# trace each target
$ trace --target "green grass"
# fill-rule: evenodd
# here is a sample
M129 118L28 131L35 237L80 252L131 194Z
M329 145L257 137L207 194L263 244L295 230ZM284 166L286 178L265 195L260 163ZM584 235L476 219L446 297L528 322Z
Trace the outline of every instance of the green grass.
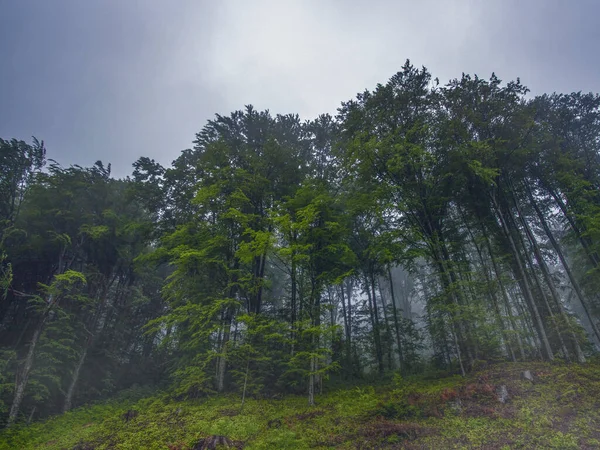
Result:
M164 393L138 400L121 399L83 408L27 427L16 427L0 433L0 449L170 449L182 450L190 448L202 438L213 435L224 435L249 449L371 449L375 448L440 449L524 449L537 448L560 449L600 448L600 364L572 365L533 363L495 365L466 377L451 377L434 380L425 380L416 378L398 379L386 385L353 387L329 392L319 396L317 407L309 408L305 397L291 396L276 400L248 399L242 413L238 395L177 402ZM505 385L512 399L506 404L501 404L494 393L499 385ZM533 384L520 378L520 372L527 369L536 376ZM139 414L127 421L123 415L131 409Z

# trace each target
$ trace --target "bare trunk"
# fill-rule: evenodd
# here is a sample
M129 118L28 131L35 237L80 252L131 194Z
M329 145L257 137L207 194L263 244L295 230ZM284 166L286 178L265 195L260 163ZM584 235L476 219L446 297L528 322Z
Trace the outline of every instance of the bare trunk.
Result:
M310 373L309 377L308 396L308 402L309 406L315 406L315 377L316 363L314 355L310 361Z
M295 350L294 344L295 340L295 332L294 328L296 324L297 316L297 270L295 258L295 253L296 252L292 251L291 260L291 321L291 354L293 357Z
M310 358L310 368L308 392L308 402L310 406L314 406L315 402L315 389L316 385L319 381L318 376L316 373L318 366L317 358L315 354L320 343L320 334L313 332L311 335L311 350L313 354ZM311 322L314 327L320 327L321 323L320 308L320 291L318 287L318 282L314 278L310 281L312 285L310 297L311 315Z
M388 369L393 371L392 350L392 341L391 343L392 337L387 312L387 307L381 286L379 283L379 291L381 299L382 306L383 312L383 317L387 338L389 342L387 354L388 364Z
M25 361L21 370L17 374L17 378L15 384L15 391L8 418L7 427L11 425L16 421L25 393L25 391L33 364L34 359L35 349L40 338L46 319L46 313L36 328L33 335Z
M96 312L92 321L92 330L87 340L73 372L71 381L65 397L65 401L63 407L63 412L66 412L70 410L72 406L72 400L76 386L79 380L80 372L87 356L88 349L90 348L96 337L102 333L107 317L109 308L107 302L107 295L110 288L114 283L116 279L115 275L110 282L105 285L98 300L98 307Z
M516 199L513 193L513 197L516 208L527 236L534 251L534 254L546 283L550 290L553 299L566 325L568 326L568 317L565 311L559 295L552 279L545 261L543 258L536 240L525 218L521 212ZM576 336L569 325L569 333L571 336L578 362L583 363L585 362L585 356L584 356ZM561 335L561 331L557 326L557 331L561 339L562 344L564 347L564 342ZM568 358L568 354L566 354L567 360Z
M493 196L491 198L495 209L498 214L501 224L514 256L514 260L520 276L524 290L523 294L528 302L536 323L538 333L547 357L550 361L554 360L554 355L548 339L542 319L525 275L525 271L522 263L521 258L507 223L506 218L503 214L501 209Z
M392 276L391 269L388 265L387 273L390 286L390 292L393 311L395 329L397 345L399 360L399 369L402 374L404 366L402 345L398 315L396 302Z
M552 189L547 189L548 191L555 200L560 209L572 228L576 235L591 263L593 267L598 267L600 264L600 259L597 254L590 248L590 244L587 240L583 235L582 232L576 224L574 219L569 212L567 207L562 199L558 193Z
M76 385L79 379L80 372L85 360L87 354L88 348L86 347L81 354L76 366L72 375L72 379L66 394L63 410L64 413L70 410L72 406L72 400Z
M526 336L529 343L536 351L540 359L544 359L543 352L542 354L543 347L537 330L534 321L532 313L523 294L523 288L520 281L518 281L519 285L519 291L515 288L511 294L515 301L515 307L520 317L524 329L529 332Z
M244 407L246 394L247 387L247 383L249 371L249 368L250 360L248 359L245 373L243 389L242 398L241 402L240 413L242 412Z
M490 299L494 308L494 317L498 328L500 332L500 335L508 356L510 356L514 363L516 360L513 350L507 335L504 323L499 306L499 304L493 284L488 272L488 267L485 262L482 252L471 230L461 209L459 207L459 211L463 219L463 221L470 237L480 261L486 282Z
M522 214L512 187L511 188L511 196L517 212L519 220L524 230L541 270L547 285L550 289L553 296L554 303L559 310L561 310L560 299L548 275L545 263L537 246L537 242L530 229L527 222ZM532 275L543 299L552 323L556 332L563 352L567 361L570 361L570 355L561 331L547 296L544 291L543 286L533 264L532 259L528 252L522 235L519 232L519 239L524 252L525 257L528 264L531 268Z
M347 310L349 326L349 332L351 338L352 336L353 325L352 318L352 306L353 286L353 282L351 278L348 281L346 290L347 306Z
M30 425L33 420L33 418L37 408L37 406L33 406L32 410L31 411L27 420L27 425Z
M459 364L462 376L466 376L466 372L463 364L460 347L456 334L453 330L452 333L454 340L455 345L457 354L457 357Z
M547 296L543 288L541 281L538 276L532 263L531 259L527 253L525 253L527 262L532 269L531 272L536 285L537 285L540 295L543 300L551 322L556 332L560 345L566 360L570 362L570 355L565 343L564 339L554 313L550 304ZM527 252L526 248L524 252Z
M353 326L352 305L353 290L354 288L353 284L354 282L352 278L348 278L346 284L346 288L345 292L347 301L347 310L349 326L349 334L352 339ZM353 358L351 360L352 365L353 373L356 374L360 373L360 361L358 356L357 349L355 342L352 340L351 343L349 346L349 354L353 354Z
M370 285L367 277L365 277L365 286L369 303L369 307L372 325L373 329L375 349L379 372L382 373L384 372L383 356L381 344L380 333L380 329L378 315L374 296L375 290Z
M257 272L257 282L259 283L255 300L254 309L254 313L259 314L262 306L263 284L267 257L266 252L259 257Z
M523 361L525 360L525 354L521 337L521 334L515 321L510 303L509 298L502 280L502 274L499 268L492 250L491 244L487 233L485 229L485 225L482 223L480 224L487 248L494 272L498 281L499 288L503 298L507 314L513 330L516 335L520 354Z
M350 325L348 317L345 298L344 291L344 282L342 281L340 288L342 308L344 322L345 336L346 358L348 366L349 368L351 364L351 336Z
M230 336L231 323L231 319L230 314L226 311L225 317L225 321L222 340L221 345L221 353L218 360L217 369L217 392L223 392L224 390L225 377L227 362L227 349Z
M598 329L590 310L587 300L582 291L577 281L568 264L560 246L556 240L544 216L538 206L528 185L526 185L528 195L531 203L535 210L547 236L550 242L557 254L575 292L586 315L596 338L600 345L600 332Z
M461 303L457 297L458 294L451 288L452 284L457 285L456 280L450 267L450 258L443 242L437 242L438 249L435 255L440 272L440 282L446 292L447 292L457 311L461 311ZM462 372L465 372L463 360L463 356L466 352L467 362L470 365L474 358L471 353L469 343L469 335L465 329L465 325L463 319L457 318L455 312L450 312L450 317L456 346L464 345L464 348L457 348L457 352Z

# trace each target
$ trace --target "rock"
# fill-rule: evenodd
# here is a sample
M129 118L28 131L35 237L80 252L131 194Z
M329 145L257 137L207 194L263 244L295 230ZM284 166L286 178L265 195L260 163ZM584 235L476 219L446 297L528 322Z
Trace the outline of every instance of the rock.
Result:
M529 381L533 382L534 380L533 376L529 370L528 370L521 372L521 378Z
M498 401L504 404L508 402L510 398L506 385L500 385L497 390L497 395Z

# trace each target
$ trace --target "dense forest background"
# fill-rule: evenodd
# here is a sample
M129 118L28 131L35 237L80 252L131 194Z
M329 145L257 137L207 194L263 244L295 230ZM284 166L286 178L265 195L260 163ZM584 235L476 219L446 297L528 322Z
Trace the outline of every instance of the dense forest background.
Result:
M437 370L465 374L484 361L563 360L582 363L599 351L600 276L600 96L580 93L531 96L519 81L504 84L494 75L488 80L465 75L442 86L426 69L407 64L385 84L342 104L336 117L326 115L304 122L296 115L275 115L249 107L209 121L188 148L167 168L144 156L134 163L131 177L112 179L110 165L64 167L46 158L43 141L0 140L0 414L3 425L48 416L135 386L172 389L175 397L196 397L218 392L239 392L241 397L304 393L311 405L327 384Z

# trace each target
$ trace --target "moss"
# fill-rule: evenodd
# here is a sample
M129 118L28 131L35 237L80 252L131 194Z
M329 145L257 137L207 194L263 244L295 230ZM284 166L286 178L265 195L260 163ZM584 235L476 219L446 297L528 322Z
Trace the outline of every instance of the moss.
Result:
M317 407L309 408L305 397L291 396L277 400L248 399L242 412L238 396L224 396L192 401L178 402L161 393L140 400L123 398L84 408L26 427L15 427L0 433L0 449L140 449L190 448L202 438L213 435L223 435L245 444L245 449L410 448L454 449L553 448L558 449L595 448L600 445L600 365L596 363L584 365L520 363L488 366L466 378L459 377L425 380L414 377L396 379L387 385L365 386L336 390L319 397ZM506 386L511 400L503 405L495 399L495 389L501 385ZM520 379L522 370L533 371L535 383ZM124 413L137 410L138 415Z

